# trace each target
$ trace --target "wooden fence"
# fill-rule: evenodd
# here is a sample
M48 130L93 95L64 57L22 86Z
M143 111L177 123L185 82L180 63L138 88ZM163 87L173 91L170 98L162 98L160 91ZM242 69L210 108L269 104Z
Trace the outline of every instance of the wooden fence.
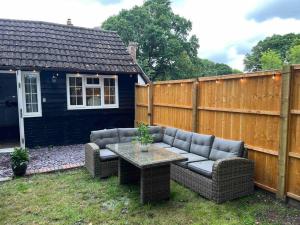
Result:
M233 75L210 77L203 77L196 79L155 82L144 86L136 85L136 112L135 123L142 122L149 124L175 127L189 131L207 134L212 134L216 136L231 139L244 140L249 152L249 158L255 161L255 182L257 186L277 194L279 198L285 199L286 195L300 201L300 66L286 67L283 71L272 71Z

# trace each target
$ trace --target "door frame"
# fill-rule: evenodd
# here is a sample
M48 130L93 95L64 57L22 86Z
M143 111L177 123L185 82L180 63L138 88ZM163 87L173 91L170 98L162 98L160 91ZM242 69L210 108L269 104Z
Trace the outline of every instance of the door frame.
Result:
M22 79L21 70L17 70L16 73L16 83L17 87L18 105L19 123L19 129L20 143L20 147L25 148L25 138L24 121L23 103L23 90Z

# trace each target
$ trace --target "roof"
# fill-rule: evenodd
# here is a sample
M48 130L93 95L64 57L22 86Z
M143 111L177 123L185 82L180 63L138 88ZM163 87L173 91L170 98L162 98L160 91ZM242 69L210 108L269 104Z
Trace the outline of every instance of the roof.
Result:
M124 44L116 32L85 28L67 25L63 25L45 22L0 19L0 69L18 69L25 70L40 69L81 72L124 73L136 74L143 72L140 68L133 60L129 54Z

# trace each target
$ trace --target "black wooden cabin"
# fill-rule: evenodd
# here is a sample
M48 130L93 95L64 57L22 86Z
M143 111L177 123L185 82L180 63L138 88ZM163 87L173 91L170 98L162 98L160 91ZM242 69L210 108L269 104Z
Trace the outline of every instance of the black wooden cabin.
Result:
M21 146L31 147L85 143L89 140L90 131L99 129L119 127L132 127L134 123L134 97L135 85L140 75L147 82L147 78L131 56L118 35L114 32L77 27L70 25L62 25L44 22L12 20L0 19L0 144L0 148L10 146L5 143L14 143L20 141Z

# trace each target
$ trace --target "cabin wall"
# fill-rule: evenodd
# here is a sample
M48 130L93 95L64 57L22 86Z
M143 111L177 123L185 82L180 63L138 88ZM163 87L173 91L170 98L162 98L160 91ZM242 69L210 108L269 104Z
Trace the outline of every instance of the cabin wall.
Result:
M67 110L66 76L66 72L60 72L56 83L52 83L52 76L58 73L54 71L40 71L41 85L41 99L45 98L46 102L42 102L42 117L24 118L26 147L30 147L64 145L83 143L87 143L89 140L90 131L107 128L126 127L134 127L134 90L137 79L137 75L131 75L119 74L118 77L119 99L119 108L111 109L94 109L72 110Z

